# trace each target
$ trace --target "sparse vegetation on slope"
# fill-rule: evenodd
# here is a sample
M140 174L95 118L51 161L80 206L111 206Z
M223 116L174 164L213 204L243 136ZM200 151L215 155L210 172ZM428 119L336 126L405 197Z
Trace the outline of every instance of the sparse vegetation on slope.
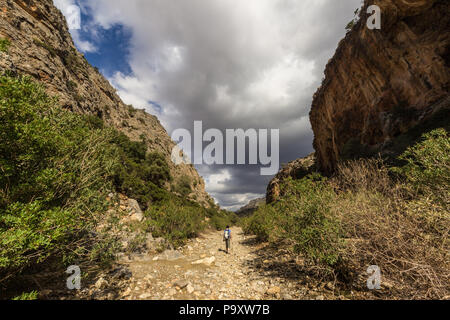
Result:
M448 238L450 227L450 137L445 129L437 129L423 136L423 140L411 147L399 158L404 162L397 167L387 167L381 160L371 159L350 161L339 165L338 172L330 179L322 178L317 173L298 180L288 179L283 182L284 195L279 201L261 208L251 217L243 221L245 230L273 243L283 242L306 259L310 271L318 275L338 279L342 290L353 289L365 290L365 272L369 265L378 265L381 269L383 280L382 285L388 292L390 297L395 296L411 298L442 298L449 295L450 270L448 257L449 247Z
M14 275L17 271L34 264L44 262L51 256L57 254L66 262L88 254L87 237L80 241L95 225L98 214L106 209L102 194L112 187L110 180L112 174L116 150L109 142L112 136L112 130L93 128L85 117L66 112L56 107L56 101L45 94L42 88L27 78L18 78L3 76L0 80L0 117L2 125L0 129L0 273L0 281Z
M120 147L119 157L115 168L114 181L117 189L132 198L136 199L144 209L148 207L151 202L163 199L165 195L164 184L172 179L169 170L168 165L165 159L161 154L154 152L148 154L147 148L144 142L135 142L131 141L122 133L116 133L112 141Z
M164 189L171 178L167 162L160 153L148 152L144 142L132 142L126 136L107 126L98 117L79 115L60 109L56 100L45 94L43 88L28 78L5 75L0 77L0 185L0 286L12 279L24 270L48 264L64 267L72 263L92 267L109 265L114 259L118 247L114 234L100 234L97 229L98 223L105 219L105 213L108 209L107 195L116 190L138 200L141 206L148 209L150 231L166 238L176 245L182 244L187 238L195 236L208 225L206 218L224 219L228 216L217 209L205 209L199 205L185 200Z
M149 217L148 223L149 229L154 235L163 237L176 247L183 245L189 238L193 238L197 236L208 227L219 230L224 229L228 225L235 225L237 222L237 217L234 213L223 210L217 207L205 208L196 203L177 196L173 194L167 193L165 198L155 203L147 209L146 216Z

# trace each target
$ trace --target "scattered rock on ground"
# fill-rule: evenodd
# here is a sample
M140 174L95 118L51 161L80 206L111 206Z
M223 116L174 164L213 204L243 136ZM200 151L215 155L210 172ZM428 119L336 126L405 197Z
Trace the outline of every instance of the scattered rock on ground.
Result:
M276 286L274 287L272 287L265 292L269 295L273 295L275 296L280 294L281 290L281 288Z
M216 261L216 258L214 257L209 257L211 258L206 258L202 259L192 262L192 264L204 264L209 266Z

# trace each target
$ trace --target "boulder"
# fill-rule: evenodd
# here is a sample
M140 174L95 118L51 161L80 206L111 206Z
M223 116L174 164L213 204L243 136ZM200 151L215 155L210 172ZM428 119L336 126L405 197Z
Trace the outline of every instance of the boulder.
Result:
M99 290L106 288L108 286L108 282L102 277L98 279L95 284L95 288Z
M204 264L208 266L212 265L215 261L217 259L213 256L214 257L206 258L205 258L192 262L192 264L196 265L200 264Z
M188 284L186 288L186 289L188 293L188 294L192 294L195 290L193 286L190 284Z
M149 293L145 293L141 295L140 294L139 299L141 299L145 300L150 298L151 296L151 294Z
M142 222L144 219L144 215L137 201L133 199L128 199L128 209L131 219L137 221Z
M190 283L185 280L178 280L173 283L174 288L175 287L179 287L178 288L182 289L186 288L189 284Z
M281 290L281 288L276 286L270 288L265 292L269 295L275 296L280 294Z

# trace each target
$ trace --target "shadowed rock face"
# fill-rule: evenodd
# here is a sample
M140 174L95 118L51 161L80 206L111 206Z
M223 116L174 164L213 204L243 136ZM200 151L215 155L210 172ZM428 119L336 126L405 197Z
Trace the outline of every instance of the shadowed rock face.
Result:
M283 197L282 191L280 186L286 179L291 178L296 179L300 179L315 171L317 166L315 165L316 159L314 153L306 157L298 159L286 164L270 182L268 186L266 196L266 200L267 204L275 202Z
M238 216L243 217L249 216L253 214L260 206L266 203L266 199L264 198L258 198L260 199L256 199L252 200L246 205L239 209L236 213Z
M332 173L345 148L351 143L372 148L378 147L426 120L438 110L449 106L450 48L450 1L444 0L388 0L370 1L370 4L376 4L382 9L382 30L369 30L366 26L368 1L366 0L362 12L361 19L340 43L334 57L329 62L326 68L324 81L314 96L310 117L315 137L314 144L319 169L326 173Z
M204 182L193 166L184 165L176 166L170 161L170 157L174 143L156 117L124 104L108 81L94 68L88 63L82 54L77 51L69 32L65 18L53 4L52 0L0 0L0 38L6 38L12 42L7 53L0 52L0 74L7 70L19 74L29 75L43 84L50 95L58 95L61 107L79 113L92 114L101 118L109 125L116 128L135 141L145 138L150 151L158 151L165 155L169 164L171 173L175 180L183 176L189 177L192 182L193 193L189 196L197 201L206 205L210 198L206 192Z

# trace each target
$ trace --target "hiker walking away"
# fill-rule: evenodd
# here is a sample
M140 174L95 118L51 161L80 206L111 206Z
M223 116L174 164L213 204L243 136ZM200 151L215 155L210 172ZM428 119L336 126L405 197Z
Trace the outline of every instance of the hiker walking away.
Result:
M229 226L227 226L224 232L224 235L223 240L225 241L226 249L226 253L228 254L229 252L231 240L231 231Z

